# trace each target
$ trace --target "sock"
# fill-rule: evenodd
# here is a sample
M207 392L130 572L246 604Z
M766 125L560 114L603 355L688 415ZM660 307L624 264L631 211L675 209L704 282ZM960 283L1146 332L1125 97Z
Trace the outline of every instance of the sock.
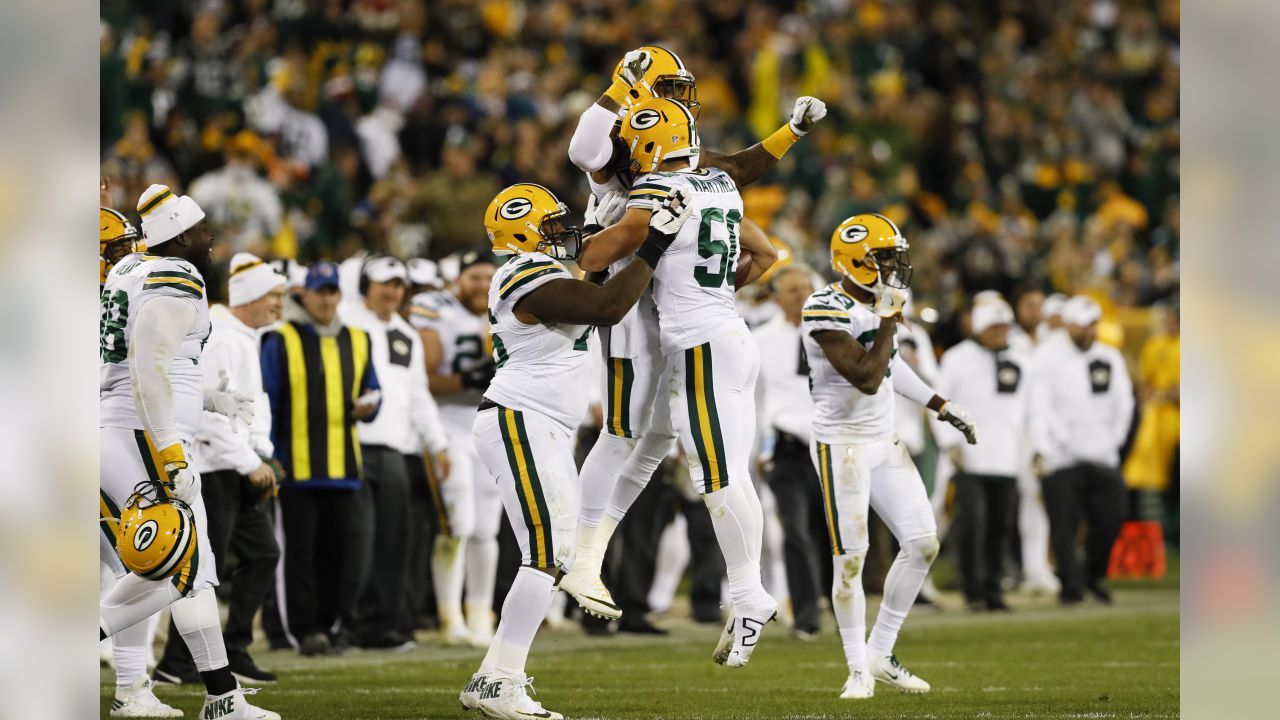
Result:
M833 557L832 608L837 620L848 667L851 673L856 670L866 670L867 662L865 617L866 613L866 601L861 576L866 550Z
M598 526L626 461L635 452L638 440L616 436L602 431L583 464L580 474L582 480L581 503L578 524L583 527L594 527Z
M440 535L435 538L431 562L432 578L435 587L439 617L442 624L463 623L462 601L464 562L464 539Z
M938 552L939 545L935 534L905 542L887 574L884 585L884 595L876 621L868 640L868 651L878 656L892 655L899 631L915 601L931 565Z
M202 674L227 666L228 662L220 622L220 617L214 588L205 588L194 595L174 602L171 609L174 624L190 651L197 668ZM210 694L219 695L230 690L214 692L215 688L209 687Z
M499 549L496 537L480 537L472 536L465 541L465 597L466 605L491 609L493 604Z
M206 687L206 694L212 696L219 696L236 690L238 685L233 675L227 666L212 670L199 672Z
M717 541L725 560L730 596L734 603L742 602L754 594L763 593L759 560L762 536L762 525L756 522L758 506L758 499L755 511L751 506L751 498L755 497L753 492L749 498L744 488L747 482L732 482L725 488L703 495L703 500L709 511Z
M646 432L639 440L630 456L622 467L621 472L610 499L607 515L620 522L636 499L647 485L661 463L671 452L676 441L675 436L654 432Z
M171 582L149 580L133 574L128 574L121 578L116 584L100 601L100 639L106 638L134 625L165 608L182 596Z
M502 618L490 648L480 668L481 672L496 672L513 676L523 674L529 649L538 629L546 615L554 590L554 580L551 575L527 566L521 566L502 606Z
M128 687L141 678L145 676L148 653L147 638L148 623L140 622L118 632L111 638L113 660L115 667L117 687Z

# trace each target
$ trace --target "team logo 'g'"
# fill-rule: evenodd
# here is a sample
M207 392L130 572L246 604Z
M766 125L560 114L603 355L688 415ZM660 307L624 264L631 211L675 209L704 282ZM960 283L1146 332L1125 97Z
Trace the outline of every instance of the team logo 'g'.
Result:
M133 544L136 550L143 551L147 549L154 541L158 534L158 523L154 520L148 520L142 524L134 535L133 540Z
M522 217L526 215L532 210L533 204L531 200L524 198L514 198L507 201L500 206L499 211L500 216L507 220L514 220Z
M863 241L868 235L868 229L863 225L852 225L842 231L840 236L843 242L850 243L857 243Z
M651 109L644 109L633 114L629 121L630 126L637 130L644 130L653 127L661 121L661 116L658 111Z

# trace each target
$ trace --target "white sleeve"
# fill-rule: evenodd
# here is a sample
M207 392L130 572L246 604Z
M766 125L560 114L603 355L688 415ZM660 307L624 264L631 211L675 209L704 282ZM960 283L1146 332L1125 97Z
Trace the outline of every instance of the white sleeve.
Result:
M937 393L943 397L949 397L952 392L954 376L962 374L962 368L957 367L960 363L960 356L948 350L943 356L937 375ZM936 414L928 413L929 424L939 448L944 450L960 445L964 440L963 435L949 423L937 419ZM895 389L897 384L895 380Z
M938 378L940 370L938 361L935 354L931 338L926 330L918 325L913 325L913 339L917 342L916 357L916 365L917 373L921 379L927 383L934 382ZM945 398L948 394L940 392Z
M928 386L902 357L901 352L894 355L890 364L894 390L898 394L922 406L926 406L936 393L932 388Z
M128 355L135 406L142 423L158 449L162 450L171 446L179 441L174 416L174 399L169 377L169 369L181 345L199 316L193 300L167 295L154 295L139 310L128 344Z
M1046 354L1039 354L1032 364L1028 386L1027 403L1031 448L1034 453L1044 456L1052 455L1056 449L1051 425L1056 415L1052 395L1053 376L1052 359Z
M1114 436L1117 449L1123 445L1132 423L1135 405L1133 388L1124 357L1118 351L1114 356L1112 361L1115 365L1112 375L1112 391L1115 411L1114 422Z
M238 432L232 432L229 418L219 413L205 411L201 417L200 437L208 446L208 453L202 453L204 462L217 458L227 461L236 472L246 476L262 463L253 445L252 429L242 429ZM240 393L243 368L237 368L230 347L221 343L210 343L200 357L205 387L216 387L224 376L231 379L228 390ZM254 425L258 421L255 415Z
M410 359L411 381L411 421L415 432L427 450L434 454L446 448L448 443L439 413L438 406L429 390L427 373L425 367L422 343L415 333Z
M583 112L570 142L568 152L571 162L585 172L590 173L600 170L608 163L613 151L611 136L613 126L617 120L617 114L594 103Z

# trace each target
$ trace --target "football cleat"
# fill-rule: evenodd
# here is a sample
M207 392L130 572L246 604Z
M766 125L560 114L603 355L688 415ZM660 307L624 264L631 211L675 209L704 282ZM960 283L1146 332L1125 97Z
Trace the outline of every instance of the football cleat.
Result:
M902 693L919 694L929 693L931 687L929 683L913 674L899 663L895 655L890 655L871 658L869 664L872 677L878 681L899 689Z
M110 717L139 718L178 718L183 717L182 711L167 705L155 696L150 679L144 676L126 688L117 687L110 711Z
M761 597L754 602L735 605L732 646L724 662L726 667L737 668L745 666L754 650L765 625L777 617L777 601L766 593L761 592Z
M277 713L253 706L245 699L245 695L256 694L258 690L253 688L245 689L239 688L224 694L216 696L206 695L204 704L198 716L198 720L281 720L281 716Z
M839 698L844 699L868 699L874 696L875 681L865 670L856 670L851 672L843 687Z
M487 716L501 720L563 720L563 715L546 709L539 703L531 698L528 693L532 688L533 678L523 675L507 676L492 674L481 692L477 705L481 712Z
M733 631L735 624L735 615L731 612L722 630L721 636L713 653L713 661L717 664L724 665L733 646Z
M464 709L469 710L477 709L482 694L489 680L489 673L476 671L471 678L459 697L460 703Z
M610 593L598 576L589 576L584 573L575 575L573 570L561 577L557 587L561 590L571 595L586 612L597 617L612 620L620 618L622 614L621 610L614 602Z

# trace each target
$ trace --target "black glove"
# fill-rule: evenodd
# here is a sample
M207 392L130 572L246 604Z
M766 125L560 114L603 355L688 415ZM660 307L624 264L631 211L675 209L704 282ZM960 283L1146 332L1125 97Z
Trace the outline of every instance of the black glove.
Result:
M465 371L461 372L461 383L464 389L471 389L476 390L482 393L487 390L496 373L496 364L491 361L478 367Z
M645 240L636 252L636 256L655 268L661 257L671 245L683 224L691 212L691 204L687 202L682 190L674 190L660 203L658 208L651 216L648 234Z

